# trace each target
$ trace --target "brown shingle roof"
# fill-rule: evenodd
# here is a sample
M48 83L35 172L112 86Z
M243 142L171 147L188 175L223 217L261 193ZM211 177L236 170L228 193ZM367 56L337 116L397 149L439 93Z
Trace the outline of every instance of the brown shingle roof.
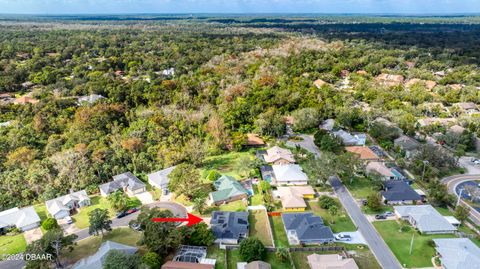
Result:
M246 145L253 146L260 146L265 145L265 143L259 136L255 134L249 133L248 135L247 133L247 138Z
M376 160L380 159L379 156L374 153L369 147L359 146L352 146L350 147L346 147L346 149L347 151L355 154L358 155L361 160Z

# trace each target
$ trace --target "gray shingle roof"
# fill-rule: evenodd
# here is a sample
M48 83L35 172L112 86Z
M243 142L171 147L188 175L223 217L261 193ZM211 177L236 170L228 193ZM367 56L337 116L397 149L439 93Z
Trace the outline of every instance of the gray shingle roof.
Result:
M286 213L282 214L282 217L286 230L295 230L298 238L301 242L303 241L328 240L333 240L334 238L333 234L330 227L324 225L323 220L319 216L313 215L314 214L309 212L307 213Z
M46 201L46 206L48 211L52 216L63 210L69 210L71 209L65 206L68 202L73 201L81 201L88 200L90 199L87 194L85 190L81 190L76 192L58 197L57 198Z
M418 141L412 138L405 135L403 135L394 140L394 145L399 147L403 150L411 151L414 150L418 149L421 145Z
M414 220L419 231L423 233L436 232L449 232L457 230L454 226L447 221L441 214L430 205L410 205L406 206L395 206L394 208L397 213L402 217L409 217Z
M115 191L126 187L128 190L133 191L146 187L144 186L146 185L130 172L125 173L114 176L113 177L114 181L109 182L101 185L99 187L103 192L108 194Z
M150 174L149 173L148 177L150 184L155 185L163 189L168 189L169 180L168 176L176 167L177 166L173 166Z
M433 239L437 247L435 248L441 257L440 259L442 264L445 269L480 269L480 248L475 245L470 239L466 238L449 238L447 239Z
M32 206L19 209L18 207L13 208L0 212L0 228L15 226L20 229L27 226L40 222L40 218Z
M111 250L118 250L123 252L127 254L134 254L137 250L137 248L122 244L111 241L105 241L100 247L97 252L93 255L83 259L74 264L73 269L102 269L104 260L107 254Z
M239 239L241 234L248 235L249 227L248 216L248 212L234 212L218 211L214 211L212 214L211 224L212 230L214 234L217 239Z
M392 180L384 182L385 191L381 192L382 196L388 201L403 201L418 200L422 200L419 194L412 189L408 183L402 180Z

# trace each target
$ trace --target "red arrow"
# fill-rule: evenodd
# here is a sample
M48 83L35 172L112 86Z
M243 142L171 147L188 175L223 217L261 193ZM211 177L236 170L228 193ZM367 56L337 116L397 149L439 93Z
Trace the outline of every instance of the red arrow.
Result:
M155 222L187 222L187 226L191 226L199 223L203 221L203 219L194 215L187 213L187 218L152 218L152 221Z

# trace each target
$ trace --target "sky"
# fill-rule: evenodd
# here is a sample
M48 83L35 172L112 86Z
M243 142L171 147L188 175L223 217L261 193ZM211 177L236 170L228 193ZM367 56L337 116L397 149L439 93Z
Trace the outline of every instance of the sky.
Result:
M323 14L340 13L415 14L453 14L480 13L480 0L0 0L0 13L27 14L97 14L156 13L319 13Z

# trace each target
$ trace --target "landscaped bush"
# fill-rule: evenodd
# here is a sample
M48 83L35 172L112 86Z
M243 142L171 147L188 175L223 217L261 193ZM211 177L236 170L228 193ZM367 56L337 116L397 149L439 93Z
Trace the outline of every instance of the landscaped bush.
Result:
M41 225L42 228L47 231L55 228L59 228L59 226L57 220L54 218L48 218L44 220Z
M162 263L162 259L157 253L153 252L148 252L141 258L141 262L146 265L150 268L153 269L159 269Z
M337 204L335 200L333 198L326 195L322 195L319 199L319 204L322 209L328 209L332 206L336 206Z
M263 260L265 256L266 253L265 248L262 242L258 239L253 237L249 237L241 242L239 250L242 260L246 262L249 262L257 260Z
M221 174L216 170L211 170L207 176L207 179L210 181L214 181L221 177Z

